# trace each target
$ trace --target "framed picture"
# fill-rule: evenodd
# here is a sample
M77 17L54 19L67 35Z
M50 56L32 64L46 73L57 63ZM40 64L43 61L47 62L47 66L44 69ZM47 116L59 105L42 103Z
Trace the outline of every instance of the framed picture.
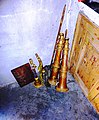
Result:
M22 87L34 81L34 75L29 64L30 63L27 63L23 65L11 70L12 73L16 80L20 86L21 87Z

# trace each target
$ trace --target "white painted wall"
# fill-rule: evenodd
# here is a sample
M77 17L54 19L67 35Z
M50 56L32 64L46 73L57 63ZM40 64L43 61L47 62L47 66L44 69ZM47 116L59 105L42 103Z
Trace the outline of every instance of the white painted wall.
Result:
M37 66L38 63L35 57L35 53L37 52L40 56L45 64L49 64L50 62L57 33L61 13L65 3L65 1L57 0L58 1L48 0L4 0L0 1L0 86L2 86L15 82L15 80L11 73L11 69L15 68L27 62L29 58L33 58L33 59Z
M35 57L35 53L37 52L39 54L43 61L44 65L49 64L50 64L51 59L54 46L57 34L59 23L61 16L62 10L65 4L66 4L68 8L69 0L63 0L65 1L59 0L9 0L1 0L0 3L0 87L12 83L16 81L11 73L11 69L15 68L26 63L27 63L29 58L33 58L34 62L37 66L39 64L38 63ZM80 7L78 4L78 0L72 0L71 10L70 13L71 15L69 23L69 29L70 47L71 47L76 21L78 13L80 9L83 9L82 4ZM64 32L66 27L66 16L63 24L62 31Z

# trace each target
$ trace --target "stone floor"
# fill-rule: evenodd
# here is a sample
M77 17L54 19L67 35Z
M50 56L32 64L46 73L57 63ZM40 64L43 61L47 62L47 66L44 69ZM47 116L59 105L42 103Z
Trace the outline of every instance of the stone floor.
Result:
M0 90L0 120L99 120L99 116L95 111L91 104L88 101L86 97L85 97L77 83L76 83L73 78L69 73L68 75L68 82L69 92L65 93L60 93L55 91L54 87L49 88L43 87L42 87L38 89L34 88L32 84L30 84L22 88L21 89L17 83L14 83L5 87L1 89Z

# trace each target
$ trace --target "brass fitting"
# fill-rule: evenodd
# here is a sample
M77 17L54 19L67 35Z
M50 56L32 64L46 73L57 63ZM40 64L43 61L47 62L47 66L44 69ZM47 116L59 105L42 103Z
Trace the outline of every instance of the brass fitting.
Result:
M39 77L35 78L35 80L33 84L36 88L38 88L42 87L42 83L41 82L38 78Z

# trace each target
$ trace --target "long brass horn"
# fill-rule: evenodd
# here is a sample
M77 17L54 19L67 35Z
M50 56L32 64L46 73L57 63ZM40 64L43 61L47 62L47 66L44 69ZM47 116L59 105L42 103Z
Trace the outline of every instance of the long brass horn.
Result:
M56 52L54 61L52 65L52 68L50 77L48 81L50 84L55 86L57 82L58 73L60 66L60 60L62 51L64 44L65 38L64 37L64 33L60 33L58 40L59 40L59 43L58 43L56 48L55 51Z
M63 9L61 18L58 31L56 39L56 43L55 44L53 53L51 61L51 66L54 61L55 55L55 50L57 46L58 41L58 37L60 33L62 25L63 22L66 9L66 4L65 4Z
M69 39L66 39L63 51L62 58L61 67L59 73L59 82L57 86L56 85L56 90L60 92L67 92L69 90L67 86L67 82L66 84L67 80L67 76L68 66L68 58L69 44Z

